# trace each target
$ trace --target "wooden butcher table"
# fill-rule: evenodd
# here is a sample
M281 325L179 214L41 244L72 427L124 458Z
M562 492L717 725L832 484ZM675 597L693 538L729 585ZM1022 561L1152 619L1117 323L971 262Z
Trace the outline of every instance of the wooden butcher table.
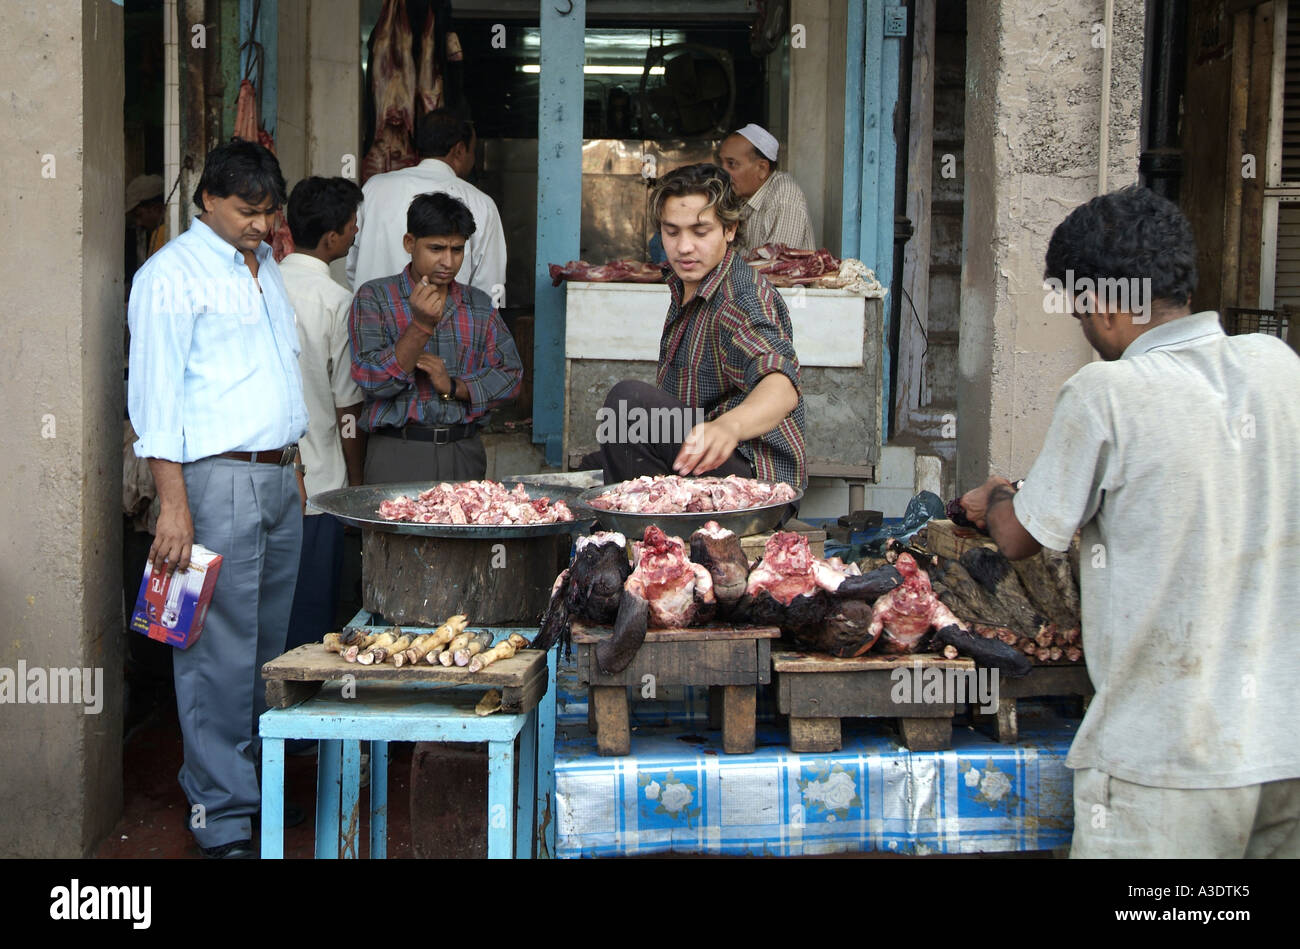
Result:
M747 754L755 749L756 686L771 682L770 643L781 635L777 627L714 626L648 630L644 642L627 668L616 674L601 673L595 658L595 646L613 634L609 627L591 626L575 620L572 625L572 638L577 647L579 679L589 687L589 727L595 732L598 754L609 756L630 754L628 687L637 688L644 698L653 698L655 690L664 686L711 686L711 702L720 691L723 746L727 754Z

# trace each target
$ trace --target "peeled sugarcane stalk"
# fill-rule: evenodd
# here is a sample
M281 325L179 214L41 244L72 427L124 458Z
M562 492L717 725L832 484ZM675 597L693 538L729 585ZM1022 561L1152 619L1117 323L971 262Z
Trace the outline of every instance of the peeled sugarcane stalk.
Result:
M337 632L326 633L323 639L323 644L327 652L342 654L345 647L342 641L342 634Z
M364 665L371 665L375 660L375 650L392 644L401 636L400 628L394 627L391 631L379 634L366 650L358 654L356 661Z
M473 656L492 646L492 632L485 631L480 633L462 649L455 652L453 658L456 666L466 666Z
M451 666L456 652L463 649L473 638L473 634L462 632L450 642L440 654L438 658L440 663L444 666Z
M343 658L350 662L356 662L360 653L370 648L374 643L378 641L380 634L365 634L358 637L349 645L348 645L343 653Z
M527 640L518 634L511 634L508 639L487 650L480 653L472 658L468 665L468 671L476 672L498 660L514 656L519 649L527 645Z
M412 653L416 651L432 634L420 634L413 639L407 648L399 652L395 653L392 657L394 665L399 668L403 665L414 662L417 657L413 657Z

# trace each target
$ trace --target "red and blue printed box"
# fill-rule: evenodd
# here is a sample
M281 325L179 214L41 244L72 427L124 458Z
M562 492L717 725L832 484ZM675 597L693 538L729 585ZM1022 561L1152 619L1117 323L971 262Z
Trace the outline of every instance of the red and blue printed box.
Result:
M223 557L200 545L193 545L189 571L155 575L151 563L147 564L129 628L151 638L185 650L196 641L200 635L216 582Z

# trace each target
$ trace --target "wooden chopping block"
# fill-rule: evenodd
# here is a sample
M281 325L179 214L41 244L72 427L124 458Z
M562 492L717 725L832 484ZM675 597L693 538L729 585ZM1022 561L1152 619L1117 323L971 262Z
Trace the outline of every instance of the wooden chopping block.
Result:
M996 544L991 538L972 529L959 527L949 520L934 519L928 522L917 534L914 540L915 544L935 554L952 559L959 559L967 550L977 547L987 547L996 549Z
M363 532L363 599L365 608L396 624L436 626L451 614L466 613L477 626L534 626L547 606L554 578L567 564L571 538L566 534L507 540L435 538L368 530Z

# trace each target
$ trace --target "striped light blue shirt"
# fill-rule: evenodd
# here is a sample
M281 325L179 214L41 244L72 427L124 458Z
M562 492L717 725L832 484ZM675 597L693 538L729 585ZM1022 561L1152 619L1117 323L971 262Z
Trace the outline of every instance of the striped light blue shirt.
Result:
M131 332L128 403L129 416L139 438L134 447L137 455L187 463L228 451L260 451L276 449L295 442L308 428L298 360L299 347L294 314L269 246L264 243L257 248L258 278L255 282L239 250L218 236L208 225L195 218L189 229L156 252L134 276L127 315Z

